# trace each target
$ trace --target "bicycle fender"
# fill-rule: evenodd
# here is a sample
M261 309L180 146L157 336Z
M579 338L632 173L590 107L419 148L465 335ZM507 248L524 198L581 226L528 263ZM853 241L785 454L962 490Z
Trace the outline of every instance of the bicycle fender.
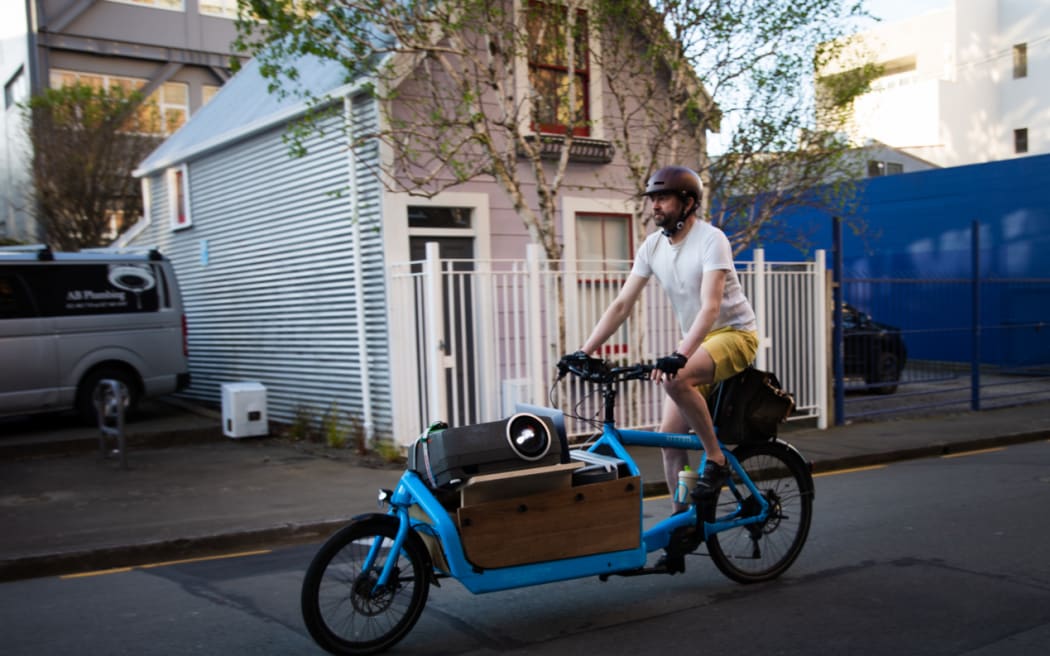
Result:
M778 438L772 441L785 448L789 455L796 460L802 467L805 472L809 475L807 481L809 489L803 491L811 496L815 497L815 488L812 477L812 463L807 460L796 447L789 443Z
M392 520L395 524L399 520L394 516L386 513L376 512L369 512L352 516L350 521L353 522L363 521L373 519L380 521L387 520Z

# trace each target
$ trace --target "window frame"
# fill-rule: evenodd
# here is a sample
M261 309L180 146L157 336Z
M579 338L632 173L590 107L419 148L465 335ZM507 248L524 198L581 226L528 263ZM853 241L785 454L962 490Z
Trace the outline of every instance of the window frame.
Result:
M185 13L186 9L186 4L185 0L178 0L179 7L172 7L161 4L164 0L107 0L110 2L153 9L158 9L168 11L172 11Z
M1014 138L1014 154L1026 154L1029 152L1028 133L1028 128L1019 128L1013 130Z
M564 65L544 63L534 59L534 49L530 48L526 58L528 87L533 98L530 104L530 128L539 134L568 134L568 126L554 123L540 123L535 116L536 97L541 95L533 80L534 70L551 71L559 80L566 78L580 82L579 89L583 125L575 126L572 131L573 136L584 137L591 137L591 124L594 120L591 107L591 102L593 73L591 69L591 27L588 12L582 8L577 10L577 26L581 18L586 23L580 42L584 47L584 57L577 56L576 67L571 73ZM545 17L550 16L552 11L558 11L559 15L567 13L569 7L555 0L524 0L523 5L525 11L524 20L530 43L535 43L537 39L533 37L529 17L532 12L538 12Z
M867 178L883 177L891 175L899 175L905 173L903 163L884 160L869 159L867 162Z
M631 214L617 212L588 210L575 212L573 216L574 244L580 244L580 219L601 218L601 224L601 275L610 270L608 262L628 262L627 268L623 272L630 276L630 266L634 253L632 252L634 224ZM603 291L610 286L614 287L613 296L623 284L623 279L613 279L605 275L591 276L581 275L590 272L579 270L580 257L578 250L574 255L577 264L576 287L577 299L588 288ZM610 257L606 247L606 223L613 219L622 221L625 229L623 257ZM626 333L626 327L620 326L600 349L600 354L607 357L627 355L629 349L629 342L615 338Z
M1027 43L1014 44L1012 49L1013 59L1013 79L1022 79L1028 77Z
M187 163L168 169L166 175L168 202L169 226L172 231L179 231L189 228L193 225L189 186L189 168Z
M237 0L207 0L207 2L218 6L218 9L214 11L204 9L204 0L198 0L198 14L214 18L222 18L235 20L237 17L237 9L238 5Z
M143 99L143 103L137 107L136 111L146 110L146 103L152 102L157 113L157 132L141 132L147 134L167 137L174 133L178 128L168 131L167 127L169 122L166 118L166 110L183 111L183 120L179 127L190 119L190 85L185 82L169 80L161 84L148 96ZM148 85L148 80L131 76L102 73L94 73L62 68L51 68L48 83L51 88L60 88L66 84L62 77L71 76L76 83L89 84L84 78L99 78L103 88L108 90L112 85L125 86L138 91ZM184 86L185 106L167 102L164 97L164 90L174 85Z

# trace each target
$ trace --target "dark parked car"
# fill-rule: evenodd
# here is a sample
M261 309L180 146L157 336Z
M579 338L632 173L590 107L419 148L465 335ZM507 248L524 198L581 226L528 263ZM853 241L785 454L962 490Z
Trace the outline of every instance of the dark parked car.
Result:
M907 349L901 336L899 328L875 321L867 314L844 302L843 308L844 362L845 376L850 377L862 377L870 390L882 394L890 394L896 391L898 382L907 358Z

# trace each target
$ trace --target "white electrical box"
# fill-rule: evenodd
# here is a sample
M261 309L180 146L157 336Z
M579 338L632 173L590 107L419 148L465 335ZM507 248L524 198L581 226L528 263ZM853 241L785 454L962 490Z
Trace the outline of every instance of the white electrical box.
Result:
M268 423L266 403L266 389L261 383L253 382L238 382L221 384L223 433L229 438L238 438L268 435Z

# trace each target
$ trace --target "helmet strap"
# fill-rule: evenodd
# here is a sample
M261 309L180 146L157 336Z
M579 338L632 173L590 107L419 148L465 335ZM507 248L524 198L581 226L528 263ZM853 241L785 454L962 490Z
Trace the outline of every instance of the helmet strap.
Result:
M680 197L684 200L690 199L693 200L692 206L686 211L683 211L681 218L671 227L666 227L661 229L662 234L668 238L672 237L684 227L686 220L691 213L695 212L698 204L695 198L693 198L683 192Z
M666 228L662 228L661 231L663 235L669 238L674 235L684 227L684 220L679 220L672 227Z

